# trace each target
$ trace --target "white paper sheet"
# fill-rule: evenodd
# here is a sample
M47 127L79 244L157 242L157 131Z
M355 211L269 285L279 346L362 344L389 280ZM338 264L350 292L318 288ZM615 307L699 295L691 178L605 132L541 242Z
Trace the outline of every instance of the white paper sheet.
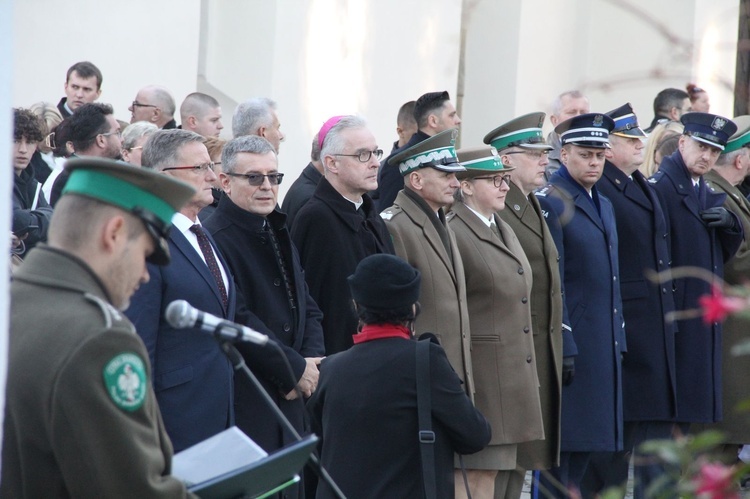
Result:
M251 439L235 426L228 429L176 454L173 459L172 466L172 474L189 485L198 484L259 460L269 455Z

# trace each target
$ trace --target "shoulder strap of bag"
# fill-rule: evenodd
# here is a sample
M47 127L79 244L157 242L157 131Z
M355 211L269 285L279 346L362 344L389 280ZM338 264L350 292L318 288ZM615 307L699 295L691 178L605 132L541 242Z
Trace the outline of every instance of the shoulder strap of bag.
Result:
M418 436L420 444L422 471L425 494L426 499L432 499L437 497L436 487L435 454L434 444L435 440L435 434L432 428L431 399L430 372L430 341L418 341L416 351L416 364L417 398L419 430Z

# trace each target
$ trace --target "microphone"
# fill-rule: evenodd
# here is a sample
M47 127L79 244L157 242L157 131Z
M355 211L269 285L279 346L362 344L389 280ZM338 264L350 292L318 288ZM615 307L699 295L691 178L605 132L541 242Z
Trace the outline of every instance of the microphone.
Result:
M168 305L165 312L165 318L172 327L179 329L197 327L206 332L213 334L217 339L238 342L248 342L261 346L265 346L269 340L268 336L260 333L246 326L222 319L206 312L201 311L193 307L186 300L175 300Z

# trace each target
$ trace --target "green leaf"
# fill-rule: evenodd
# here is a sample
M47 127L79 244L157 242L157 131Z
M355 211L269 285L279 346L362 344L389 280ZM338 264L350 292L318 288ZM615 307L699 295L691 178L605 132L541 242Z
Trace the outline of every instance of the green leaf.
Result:
M750 339L746 339L739 343L731 347L731 356L737 356L746 355L750 354Z
M713 430L707 430L693 436L688 443L687 448L690 452L697 453L710 450L723 443L726 438L725 434L719 431Z
M610 487L600 493L598 497L601 499L622 499L625 495L626 492L624 487Z

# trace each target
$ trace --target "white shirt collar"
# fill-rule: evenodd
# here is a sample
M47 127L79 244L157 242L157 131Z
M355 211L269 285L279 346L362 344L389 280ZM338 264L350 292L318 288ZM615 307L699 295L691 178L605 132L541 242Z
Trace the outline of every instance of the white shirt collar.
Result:
M194 225L201 225L200 220L193 221L183 214L176 211L172 218L172 224L179 230L184 234L190 233L190 228Z
M469 206L465 205L468 209L472 212L488 227L491 227L494 223L495 225L494 217L490 219L486 218L486 217Z

